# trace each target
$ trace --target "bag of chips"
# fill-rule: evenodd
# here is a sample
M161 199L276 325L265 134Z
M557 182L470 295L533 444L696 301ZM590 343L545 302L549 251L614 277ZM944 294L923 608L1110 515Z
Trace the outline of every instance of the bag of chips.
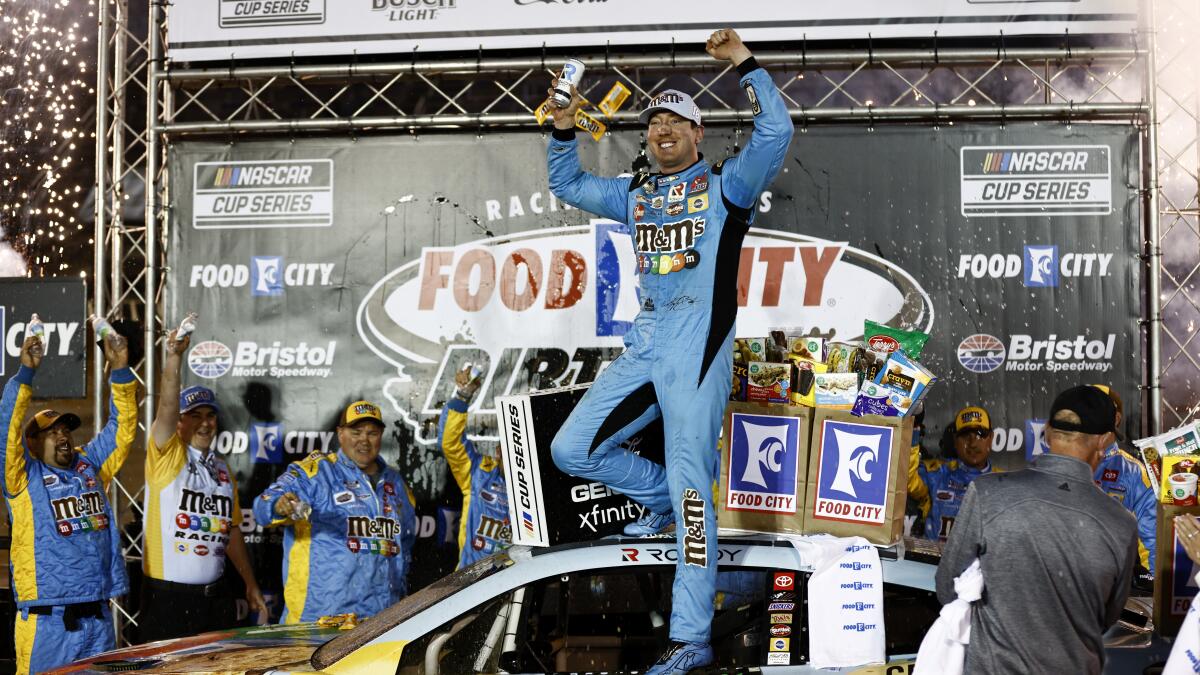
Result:
M912 331L895 328L866 319L864 323L864 342L868 350L890 353L901 349L913 359L920 359L923 348L929 338L928 334L918 331Z

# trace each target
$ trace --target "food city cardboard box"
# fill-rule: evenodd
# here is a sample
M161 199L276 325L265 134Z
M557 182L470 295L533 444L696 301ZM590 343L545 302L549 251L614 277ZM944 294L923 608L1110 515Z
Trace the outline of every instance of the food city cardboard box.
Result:
M612 492L603 485L565 474L556 467L551 456L551 442L587 389L585 385L496 398L513 543L536 546L546 546L590 540L621 533L624 526L640 515L642 507L629 498ZM663 437L661 421L655 421L625 442L626 447L660 464L663 460Z
M799 534L803 532L803 507L808 448L813 412L811 408L781 404L751 403L730 403L724 417L720 482L717 507L718 527L769 533Z
M1156 565L1154 591L1154 624L1163 636L1176 635L1197 591L1194 579L1198 570L1175 535L1174 517L1181 515L1200 516L1200 505L1180 506L1159 503L1157 512Z
M817 408L814 415L804 507L804 532L809 533L828 533L837 536L861 536L876 544L892 545L902 537L907 484L907 473L913 421L911 417L853 416L850 412Z

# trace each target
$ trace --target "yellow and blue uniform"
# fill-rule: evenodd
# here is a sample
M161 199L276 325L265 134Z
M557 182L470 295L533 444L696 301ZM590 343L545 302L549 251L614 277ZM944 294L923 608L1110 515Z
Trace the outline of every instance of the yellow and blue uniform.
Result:
M113 370L110 379L111 398L108 422L99 434L83 447L77 448L72 466L63 470L43 463L25 443L21 424L32 396L33 369L23 366L6 385L0 403L0 427L7 431L2 473L12 527L11 566L13 589L18 609L15 630L18 673L38 672L113 648L115 640L106 600L128 592L128 581L121 552L120 531L104 491L126 458L135 436L137 424L136 382L129 368ZM77 610L90 604L95 608L78 617Z
M340 452L310 457L294 463L254 501L253 511L257 521L267 526L285 525L283 567L285 609L282 618L284 623L311 622L328 615L354 613L361 617L375 615L407 594L407 574L416 533L415 502L400 474L377 458L380 469L374 488L367 475L350 459ZM313 508L308 518L295 520L279 517L274 511L274 504L284 493L292 493Z
M1125 509L1136 517L1138 525L1139 551L1140 564L1153 573L1155 566L1157 493L1143 465L1113 442L1106 450L1094 474L1094 480L1103 491L1119 501Z
M466 435L468 402L456 396L444 406L438 425L439 442L455 480L463 494L462 511L458 535L459 557L457 568L462 568L508 547L512 541L505 479L499 462L494 458L480 454Z
M911 452L908 481L909 494L918 504L925 522L924 538L945 541L948 537L970 483L980 476L1001 471L988 463L983 469L976 469L956 460L941 462L931 461L919 462L919 448L914 446Z

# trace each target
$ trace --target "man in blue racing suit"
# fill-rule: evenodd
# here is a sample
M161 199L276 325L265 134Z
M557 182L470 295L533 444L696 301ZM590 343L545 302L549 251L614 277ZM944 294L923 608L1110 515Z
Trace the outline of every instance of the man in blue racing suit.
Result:
M969 406L956 413L954 428L954 441L957 458L940 463L922 462L910 466L909 485L925 519L924 537L928 539L946 541L960 509L968 487L977 477L995 472L990 461L993 433L988 412L979 406Z
M508 547L511 542L511 532L506 485L501 462L498 458L481 454L467 436L466 431L469 404L480 386L479 375L472 376L472 365L468 364L456 374L456 392L444 407L438 423L438 440L453 476L463 495L462 512L458 534L459 556L457 568L465 567Z
M358 401L349 405L342 415L337 428L340 451L323 455L315 454L293 464L254 501L254 518L266 527L285 526L283 570L285 608L281 623L290 624L315 621L324 616L353 613L361 618L374 615L407 595L407 578L416 532L414 501L401 475L379 457L385 427L379 408L368 401Z
M754 114L755 132L742 152L711 167L696 150L704 134L699 109L688 95L671 89L655 95L639 118L647 126L647 140L661 174L640 173L631 178L598 178L581 170L573 120L581 101L577 93L568 108L553 108L555 130L547 151L551 191L563 202L632 227L639 274L641 309L625 337L625 352L603 372L577 406L551 444L554 462L566 473L602 483L644 505L648 514L625 529L628 534L653 534L676 527L678 560L674 586L669 649L648 673L683 673L712 662L710 635L716 572L716 521L712 498L719 462L717 440L732 381L732 339L737 306L737 275L742 242L753 218L755 204L782 165L794 130L776 85L733 30L717 30L705 45L710 56L735 65ZM623 442L661 414L665 433L665 467L619 447Z
M1139 564L1146 569L1149 575L1154 575L1157 519L1157 492L1143 464L1118 446L1117 435L1113 433L1094 473L1094 479L1101 490L1118 501L1138 520ZM1115 390L1106 385L1092 385L1109 395L1116 409L1115 429L1120 429L1123 421L1123 402Z

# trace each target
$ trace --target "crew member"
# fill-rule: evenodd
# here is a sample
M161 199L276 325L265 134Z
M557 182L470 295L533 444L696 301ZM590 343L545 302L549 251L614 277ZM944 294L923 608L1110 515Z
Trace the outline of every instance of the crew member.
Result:
M945 541L949 535L969 484L980 476L1000 470L992 468L990 461L993 433L988 412L981 407L971 406L962 409L955 415L954 430L954 444L957 458L939 463L927 462L909 463L909 485L925 519L923 536L928 539Z
M548 148L549 183L554 194L563 202L630 226L639 271L642 308L625 337L626 351L600 375L551 443L555 464L566 473L603 483L646 506L648 513L626 531L650 534L676 526L678 559L670 630L671 646L649 673L679 673L711 663L710 635L716 570L716 521L712 498L719 460L716 450L722 415L731 390L733 329L737 308L737 274L742 244L761 194L781 167L794 131L787 110L769 74L759 66L736 32L718 29L707 41L707 53L736 67L754 115L755 131L742 152L712 166L696 150L704 135L699 108L687 94L669 89L654 96L638 119L647 126L647 141L661 173L640 172L632 178L598 178L581 170L573 120L582 100L576 92L568 108L552 109L555 129ZM665 428L665 467L622 448L620 444L661 414Z
M325 616L353 613L361 617L372 616L407 595L407 577L415 535L415 502L400 474L379 457L385 426L378 406L359 400L346 408L336 429L341 451L324 455L315 455L289 465L286 471L254 502L254 516L260 524L285 527L283 569L285 607L283 623L311 622Z
M1114 432L1110 434L1106 448L1094 473L1094 479L1103 491L1117 500L1137 519L1139 543L1139 563L1150 575L1154 575L1156 555L1156 530L1157 492L1143 464L1119 447L1117 433L1123 421L1123 404L1119 395L1112 387L1105 385L1092 385L1109 395L1116 409Z
M225 462L211 450L217 433L220 407L212 390L198 385L181 391L181 364L191 337L176 340L174 331L165 340L166 356L160 381L159 402L149 437L145 462L144 531L143 582L138 623L140 640L145 642L188 636L234 626L237 622L235 603L222 576L227 556L243 580L248 608L265 621L268 613L264 598L256 581L240 525L242 518L235 477Z
M109 483L125 461L137 430L137 384L129 367L127 342L114 333L102 342L105 359L111 369L109 418L103 429L86 446L74 447L72 433L82 424L79 416L45 409L32 417L22 431L22 422L33 394L32 381L45 349L39 337L27 337L21 346L19 371L6 383L0 403L0 428L6 429L6 448L0 468L11 521L11 563L12 586L18 609L14 633L18 674L44 671L114 648L115 638L108 600L128 592L128 582L121 546L121 533L105 493Z
M498 459L479 453L470 439L466 435L467 409L481 382L478 376L472 377L472 364L466 364L456 375L456 392L443 409L438 425L438 439L454 478L463 495L458 541L460 553L457 567L462 568L509 546L511 542L511 533L506 486L501 463Z

